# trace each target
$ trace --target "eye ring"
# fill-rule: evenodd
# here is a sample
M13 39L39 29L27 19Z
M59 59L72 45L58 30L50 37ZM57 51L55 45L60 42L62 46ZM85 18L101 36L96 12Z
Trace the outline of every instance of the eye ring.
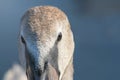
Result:
M21 38L22 43L26 44L25 43L25 41L22 35Z
M57 38L57 41L60 41L62 38L62 33L60 32Z

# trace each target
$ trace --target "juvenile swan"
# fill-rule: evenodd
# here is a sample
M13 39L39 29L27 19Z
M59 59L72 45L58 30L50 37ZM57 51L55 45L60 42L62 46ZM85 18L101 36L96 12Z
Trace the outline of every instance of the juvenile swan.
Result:
M69 22L66 15L59 9L55 7L49 6L39 6L32 8L27 11L22 18L21 23L19 39L19 53L22 65L25 67L26 73L28 80L73 80L73 71L74 73L73 66L73 61L74 43L73 35L72 33Z

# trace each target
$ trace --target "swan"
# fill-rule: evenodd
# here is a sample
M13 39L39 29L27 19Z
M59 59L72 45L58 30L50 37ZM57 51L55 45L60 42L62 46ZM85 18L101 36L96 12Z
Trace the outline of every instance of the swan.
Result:
M74 45L74 40L73 33L71 29L70 24L66 15L63 11L55 7L51 6L38 6L28 9L22 17L20 25L19 38L19 51L20 61L26 72L26 73L28 80L73 80L74 69L73 68L73 61Z

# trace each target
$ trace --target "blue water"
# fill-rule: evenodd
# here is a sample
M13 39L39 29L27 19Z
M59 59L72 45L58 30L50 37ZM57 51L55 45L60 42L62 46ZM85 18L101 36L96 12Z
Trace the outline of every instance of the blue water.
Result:
M28 8L39 5L51 5L59 7L61 9L67 14L70 21L72 30L73 30L76 46L75 45L74 62L74 67L75 69L74 80L120 80L120 29L120 6L119 8L120 1L116 0L100 0L102 1L96 0L90 0L92 1L84 0L75 0L77 1L69 0L18 0L1 0L0 3L0 80L2 79L4 74L14 63L18 62L17 40L20 23L20 19L21 17ZM109 6L113 7L115 8L109 8Z

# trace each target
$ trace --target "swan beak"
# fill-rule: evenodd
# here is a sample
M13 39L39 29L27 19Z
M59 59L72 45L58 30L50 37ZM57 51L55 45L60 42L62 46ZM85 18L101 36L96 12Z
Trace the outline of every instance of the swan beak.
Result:
M28 75L27 73L28 80L59 80L58 76L59 78L59 76L56 70L53 66L48 63L48 65L47 65L45 70L43 70L45 71L40 73L39 71L40 74L38 75L39 74L35 73L35 71L31 72L33 70L31 69L32 70L28 69L26 70L30 70L29 71Z
M36 69L35 63L36 64L34 60L33 56L31 56L29 51L26 46L25 44L25 49L26 63L26 73L28 80L60 80L58 78L60 74L58 70L52 66L49 62L45 62L44 65L44 69L42 70L39 68Z
M28 55L26 55L26 60L27 58L26 62L27 60L26 67L26 73L28 80L60 80L58 79L59 77L59 72L49 63L48 62L44 64L44 70L37 69L37 70L34 69L35 65L33 60L32 62L32 58Z

